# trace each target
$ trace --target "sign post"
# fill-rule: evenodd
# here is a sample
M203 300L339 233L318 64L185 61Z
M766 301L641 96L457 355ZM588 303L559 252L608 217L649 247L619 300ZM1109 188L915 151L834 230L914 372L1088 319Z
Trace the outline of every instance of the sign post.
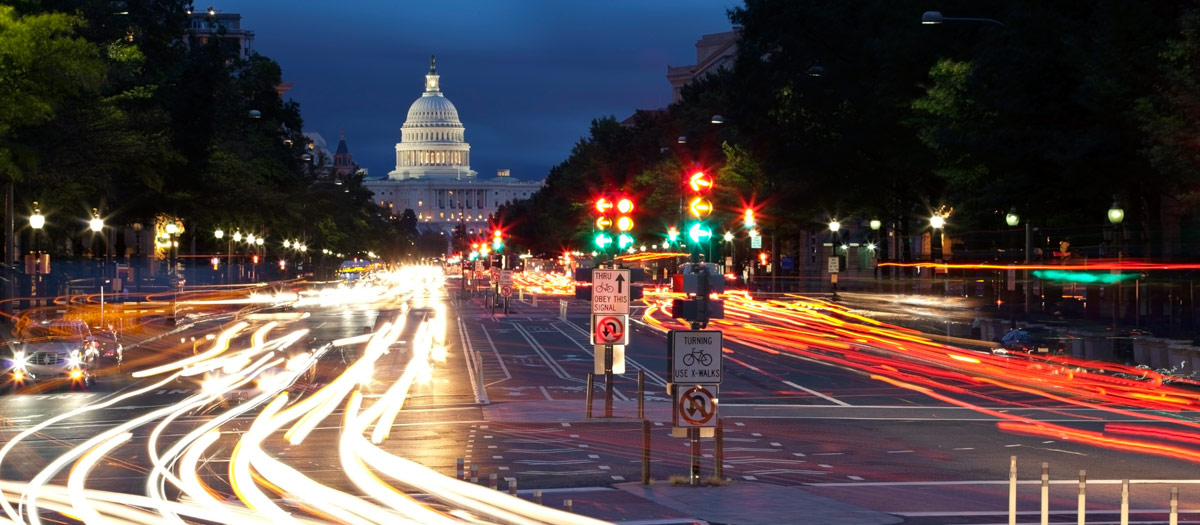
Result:
M599 370L602 365L605 377L605 418L613 418L613 395L614 355L615 345L628 345L628 317L631 292L631 271L627 269L606 269L594 268L592 272L592 344L605 346L603 353L594 353L594 368Z
M513 270L509 269L503 269L499 271L498 284L500 294L504 297L504 307L503 311L506 316L509 312L509 298L512 294L513 280Z
M673 330L668 333L668 374L673 403L673 433L686 431L691 447L690 484L695 485L699 483L700 472L699 457L701 431L706 429L708 436L712 436L718 420L717 415L718 408L717 385L722 382L723 358L723 333L719 330Z

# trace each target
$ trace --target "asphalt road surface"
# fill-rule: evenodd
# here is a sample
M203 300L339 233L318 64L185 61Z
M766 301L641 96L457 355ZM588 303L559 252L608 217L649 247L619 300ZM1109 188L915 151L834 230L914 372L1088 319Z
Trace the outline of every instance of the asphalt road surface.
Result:
M7 516L27 519L32 486L42 501L72 501L59 493L78 471L98 503L119 500L111 494L134 494L148 499L126 505L148 510L169 500L194 505L180 511L188 522L221 521L220 504L272 520L255 490L286 512L320 521L346 521L343 515L423 521L422 514L388 498L407 493L433 511L484 513L483 505L460 507L437 487L437 476L464 479L503 490L512 482L528 500L531 490L568 492L641 480L643 424L638 412L640 396L650 431L651 476L660 484L687 480L691 458L688 439L672 436L672 416L688 407L674 404L667 390L667 347L664 325L642 306L634 309L625 355L626 373L615 377L611 418L606 418L604 375L594 378L591 419L586 405L588 377L596 364L587 302L541 295L537 306L511 298L507 315L479 294L462 294L456 281L443 291L434 280L410 279L405 288L354 299L332 298L306 302L286 297L250 308L224 309L173 328L162 327L153 339L129 350L128 365L89 392L68 387L0 397L5 447L0 463L5 495L17 502ZM762 338L727 335L714 422L722 422L721 467L726 480L796 486L843 503L896 515L907 523L1007 523L1010 459L1017 457L1019 510L1023 522L1037 519L1043 462L1049 464L1051 505L1058 521L1073 521L1080 470L1087 471L1089 523L1116 521L1121 480L1130 479L1132 515L1146 523L1163 519L1170 487L1179 487L1183 521L1200 517L1200 476L1186 439L1173 451L1149 453L1079 439L1056 430L1065 427L1086 433L1162 434L1195 423L1196 412L1176 411L1168 422L1145 417L1166 412L1134 406L1117 412L1044 395L1040 390L943 376L932 367L904 371L948 390L912 388L844 363L856 352L879 367L901 367L916 357L884 354L896 350L887 343L857 335L851 351L807 345L807 353L791 353L766 335L792 329L766 317L742 323L764 331ZM199 373L138 375L134 372L206 355L226 337L229 349L263 350ZM710 483L718 453L715 439L701 439L701 475ZM47 505L43 518L71 521L80 509ZM602 509L591 515L604 519L651 520L658 516L618 514ZM348 441L348 428L368 437L381 425L388 434L380 440ZM392 457L431 470L410 476ZM403 409L374 415L370 409L399 403ZM304 415L270 426L300 406ZM326 405L303 402L325 395L335 400ZM305 438L288 434L307 421ZM558 514L534 519L562 523ZM1049 424L1047 435L1027 430ZM395 384L406 384L398 402ZM85 470L81 458L96 459Z

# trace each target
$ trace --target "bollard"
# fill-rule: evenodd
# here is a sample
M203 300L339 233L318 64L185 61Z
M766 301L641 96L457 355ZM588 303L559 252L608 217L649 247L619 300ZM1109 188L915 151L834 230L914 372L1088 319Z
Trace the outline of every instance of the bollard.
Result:
M537 294L532 292L531 297L531 306L536 307L538 306L537 301Z
M559 316L563 321L567 321L567 300L560 300L560 312Z
M1077 518L1077 525L1085 525L1086 521L1086 470L1080 470L1079 477L1078 509Z
M594 382L594 373L588 373L587 378L585 400L586 404L585 419L592 419L593 392Z
M470 483L478 483L478 465L472 464L470 467Z
M489 474L489 487L493 490L498 490L498 478L497 474L493 472Z
M525 302L524 289L523 291L523 288L518 290L519 296L519 302Z
M644 419L644 402L645 404L644 395L644 370L638 370L638 417L640 419Z
M650 470L651 422L643 418L642 425L642 485L648 485L651 483L650 476Z
M724 480L723 473L723 419L718 417L714 434L714 451L715 461L714 476L720 481Z
M1048 525L1049 490L1049 466L1048 462L1042 462L1041 487L1041 510L1040 514L1041 518L1041 525Z
M480 386L484 386L484 378L483 374L484 370L481 354L479 351L475 351L475 358L477 369L477 376L479 379Z
M1120 512L1120 521L1121 525L1129 525L1129 479L1122 479Z
M542 491L540 490L535 490L534 493L534 502L539 505L543 505L543 500Z
M517 479L509 479L508 482L508 493L512 496L516 496L518 491L517 488Z
M457 458L456 463L456 471L457 479L460 481L464 480L464 458Z
M563 503L564 509L567 512L573 512L573 503L571 499L565 499Z
M1017 498L1016 496L1017 478L1017 456L1010 456L1009 498L1009 525L1016 525Z
M1178 525L1178 487L1172 487L1170 492L1169 513L1169 525Z

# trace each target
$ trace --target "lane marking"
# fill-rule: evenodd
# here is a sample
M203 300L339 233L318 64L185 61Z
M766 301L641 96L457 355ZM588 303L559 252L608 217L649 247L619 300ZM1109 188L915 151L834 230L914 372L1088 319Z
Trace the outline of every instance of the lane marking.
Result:
M853 406L848 403L842 401L802 386L790 381L785 380L783 383L796 389L803 391L841 406Z

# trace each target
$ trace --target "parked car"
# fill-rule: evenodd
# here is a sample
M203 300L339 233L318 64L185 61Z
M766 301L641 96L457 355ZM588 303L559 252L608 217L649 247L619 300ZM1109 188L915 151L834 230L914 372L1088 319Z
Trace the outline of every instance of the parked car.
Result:
M1001 337L1000 342L999 353L1010 353L1015 352L1038 355L1061 355L1067 353L1067 338L1060 336L1057 332L1048 329L1027 327L1010 330Z

